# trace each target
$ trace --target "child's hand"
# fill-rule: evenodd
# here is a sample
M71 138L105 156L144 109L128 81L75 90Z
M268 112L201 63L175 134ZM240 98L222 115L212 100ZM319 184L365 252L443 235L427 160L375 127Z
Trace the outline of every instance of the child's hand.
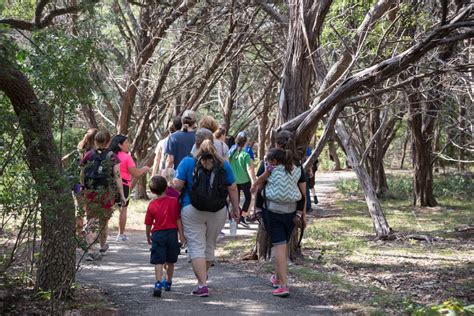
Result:
M185 247L187 243L187 241L185 237L184 236L180 236L179 238L180 244L181 242L181 247Z

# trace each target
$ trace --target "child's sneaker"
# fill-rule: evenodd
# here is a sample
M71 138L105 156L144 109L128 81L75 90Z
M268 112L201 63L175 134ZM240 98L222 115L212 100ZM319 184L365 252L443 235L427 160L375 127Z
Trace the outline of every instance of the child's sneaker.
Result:
M154 287L153 296L160 297L161 297L162 290L162 286L161 282L157 281L159 282L156 282Z
M272 293L274 296L283 297L288 297L290 295L289 288L287 287L278 287L278 288L272 291Z
M276 273L273 273L271 276L270 280L272 284L272 287L275 289L279 287L278 280Z
M192 295L200 297L208 297L209 295L208 286L206 285L204 286L198 286L192 291Z
M172 282L171 284L171 282L167 282L165 278L163 278L162 282L161 280L162 287L163 287L165 291L170 291L171 289Z

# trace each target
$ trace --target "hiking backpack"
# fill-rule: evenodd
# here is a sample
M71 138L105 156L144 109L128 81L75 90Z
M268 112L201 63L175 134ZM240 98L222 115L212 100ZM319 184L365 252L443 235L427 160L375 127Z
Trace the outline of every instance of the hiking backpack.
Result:
M110 158L114 153L110 151L99 151L92 149L93 153L91 159L87 163L84 170L85 179L84 182L86 188L95 190L101 187L107 187L109 183L109 179L113 176L113 167L111 163Z
M228 191L226 183L225 168L211 156L201 156L196 162L193 173L193 181L190 193L191 204L197 209L201 211L213 212L217 212L226 206ZM212 170L205 169L202 165L202 159L213 159L213 166Z

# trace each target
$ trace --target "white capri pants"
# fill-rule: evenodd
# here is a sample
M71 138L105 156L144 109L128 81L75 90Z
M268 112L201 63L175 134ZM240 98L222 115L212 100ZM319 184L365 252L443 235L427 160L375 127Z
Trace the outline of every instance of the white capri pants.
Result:
M215 257L215 251L217 238L225 223L227 212L225 207L217 212L212 212L200 211L190 204L186 206L182 209L181 215L184 231L188 244L189 255L191 259L204 258L208 261L214 261Z

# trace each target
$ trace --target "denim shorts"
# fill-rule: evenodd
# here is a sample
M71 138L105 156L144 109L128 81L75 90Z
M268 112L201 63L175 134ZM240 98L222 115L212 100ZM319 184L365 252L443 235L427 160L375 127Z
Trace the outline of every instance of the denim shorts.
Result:
M272 211L266 211L268 218L268 223L269 231L271 238L272 245L274 246L288 243L290 241L291 235L293 231L295 226L293 220L296 215L296 212L289 213L285 214L276 213Z
M152 242L150 263L153 264L176 263L180 252L180 246L178 240L178 236L177 229L168 229L166 230L161 230L153 232L152 237Z

